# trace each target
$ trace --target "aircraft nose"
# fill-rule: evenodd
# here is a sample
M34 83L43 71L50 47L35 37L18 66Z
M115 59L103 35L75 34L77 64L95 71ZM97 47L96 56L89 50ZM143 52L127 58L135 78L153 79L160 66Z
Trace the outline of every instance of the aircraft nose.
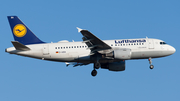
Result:
M169 49L169 51L172 53L170 54L174 54L176 51L176 49L175 48L171 46Z
M176 51L176 50L173 46L172 48L172 52L175 53Z

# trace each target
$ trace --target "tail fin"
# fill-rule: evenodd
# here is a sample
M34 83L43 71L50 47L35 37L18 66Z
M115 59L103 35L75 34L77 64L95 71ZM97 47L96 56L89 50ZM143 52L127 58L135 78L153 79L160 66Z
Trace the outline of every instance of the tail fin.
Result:
M42 41L34 34L33 33L17 16L9 16L7 17L12 31L14 38L14 40L19 42L25 45L32 44L34 44L45 43Z

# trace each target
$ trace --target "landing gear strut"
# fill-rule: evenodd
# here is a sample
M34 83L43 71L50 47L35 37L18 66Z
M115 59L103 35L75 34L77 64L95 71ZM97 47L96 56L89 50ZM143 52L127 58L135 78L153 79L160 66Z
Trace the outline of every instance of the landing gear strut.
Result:
M95 63L94 62L94 67L95 69L99 69L101 65L98 61Z
M101 65L98 61L95 63L94 64L94 68L92 72L91 73L92 76L96 76L97 74L96 68L97 69L98 69L102 66Z
M150 67L148 68L153 69L154 67L152 64L152 58L151 57L147 60L149 60Z

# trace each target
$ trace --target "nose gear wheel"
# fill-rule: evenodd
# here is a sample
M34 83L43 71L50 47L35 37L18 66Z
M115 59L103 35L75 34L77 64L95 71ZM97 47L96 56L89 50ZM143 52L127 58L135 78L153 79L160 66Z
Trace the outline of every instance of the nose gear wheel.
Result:
M152 58L151 57L148 59L150 66L149 68L152 69L154 68L154 65L152 65Z

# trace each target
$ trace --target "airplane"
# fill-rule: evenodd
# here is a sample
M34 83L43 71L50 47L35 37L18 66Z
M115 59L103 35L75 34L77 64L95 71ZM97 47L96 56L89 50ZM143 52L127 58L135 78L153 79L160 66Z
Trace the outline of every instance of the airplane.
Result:
M66 40L60 41L56 43L47 43L39 39L17 16L7 16L13 35L15 41L11 41L14 47L12 47L5 49L5 52L12 54L34 58L39 59L60 62L65 62L66 66L73 65L74 67L79 66L87 65L93 63L93 69L91 73L92 77L97 75L97 69L101 68L103 69L107 69L110 71L124 71L125 69L125 61L127 60L142 59L148 59L150 65L150 69L153 69L154 67L152 64L152 58L158 58L168 56L174 54L176 50L175 48L169 45L163 41L158 39L151 38L145 37L147 38L129 39L124 39L106 40L102 40L97 37L93 34L87 30L83 29L77 27L78 31L83 35L82 39L83 41L74 42L70 42Z

